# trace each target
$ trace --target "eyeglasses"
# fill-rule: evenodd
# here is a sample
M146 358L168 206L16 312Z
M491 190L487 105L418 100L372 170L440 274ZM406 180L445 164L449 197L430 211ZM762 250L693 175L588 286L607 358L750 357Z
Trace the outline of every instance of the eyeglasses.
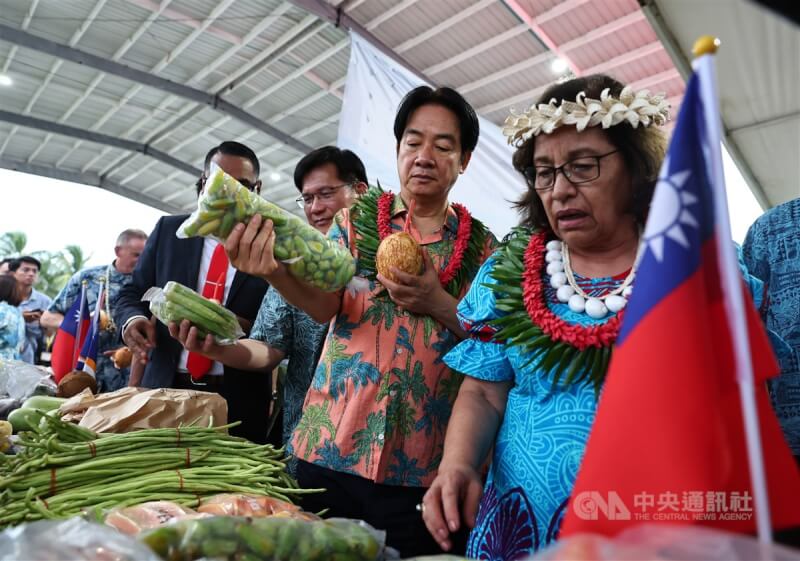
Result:
M238 182L249 191L254 191L258 184L258 180L256 183L252 183L248 180L243 178L236 178L237 183ZM206 183L208 178L203 175L199 178L198 183L198 187L202 190Z
M600 160L619 151L615 150L598 156L585 156L569 161L558 167L548 166L535 166L527 167L523 173L530 187L538 191L547 191L553 189L558 172L562 172L565 178L573 185L577 185L595 180L600 176Z
M319 192L312 194L304 194L296 199L295 200L298 206L302 209L312 206L315 198L324 204L331 202L338 190L344 187L353 187L354 181L349 183L344 183L339 185L322 187Z

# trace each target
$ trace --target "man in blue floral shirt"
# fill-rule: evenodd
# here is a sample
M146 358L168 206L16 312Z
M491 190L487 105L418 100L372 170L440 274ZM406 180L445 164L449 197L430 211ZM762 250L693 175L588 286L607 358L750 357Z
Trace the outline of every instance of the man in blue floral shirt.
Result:
M748 231L743 247L744 261L750 272L765 282L767 295L765 319L767 329L776 334L780 340L773 338L773 346L781 367L781 375L770 381L770 395L785 436L793 453L800 464L800 197L773 208L758 218Z
M117 329L112 320L113 309L121 288L131 282L133 270L147 240L147 235L144 231L136 229L126 229L118 236L115 246L116 258L111 264L87 268L73 275L43 315L40 321L44 327L55 329L60 325L66 312L80 295L82 283L86 280L87 292L87 305L90 310L94 311L101 288L105 288L107 293L102 309L105 313L101 315L101 329L95 375L99 392L108 392L117 390L127 385L129 373L128 367L121 370L115 368L109 355L115 348L119 347Z

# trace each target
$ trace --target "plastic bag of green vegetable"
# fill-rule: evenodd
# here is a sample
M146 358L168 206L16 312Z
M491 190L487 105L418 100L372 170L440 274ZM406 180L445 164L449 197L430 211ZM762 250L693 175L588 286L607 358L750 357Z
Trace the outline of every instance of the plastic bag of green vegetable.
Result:
M289 272L294 276L322 290L332 292L345 287L355 274L355 261L349 252L300 219L250 191L213 163L205 188L198 200L198 207L179 227L177 237L184 238L197 236L210 237L224 243L236 223L249 221L252 216L259 214L273 222L276 237L274 249L275 257L287 264Z
M225 516L180 521L140 535L140 539L163 558L172 561L191 561L205 557L224 560L279 561L308 561L336 559L352 561L376 561L383 558L383 533L355 521L340 519L311 522L277 516L262 518L225 517Z
M171 321L180 322L185 319L189 320L198 330L200 335L204 337L208 334L213 335L216 343L221 345L232 344L238 339L245 335L234 313L215 302L202 296L193 290L175 281L168 281L164 288L154 287L148 289L142 297L142 301L149 301L149 309L162 323L167 324Z

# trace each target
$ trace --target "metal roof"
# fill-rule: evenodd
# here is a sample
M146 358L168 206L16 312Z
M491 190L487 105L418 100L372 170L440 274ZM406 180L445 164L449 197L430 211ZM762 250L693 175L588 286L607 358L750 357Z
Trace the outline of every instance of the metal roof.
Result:
M637 0L333 0L327 3L320 0L113 0L0 0L0 71L12 77L14 86L0 89L0 166L99 186L170 212L185 212L195 205L194 183L208 148L226 139L236 139L253 147L262 162L263 195L294 213L297 193L290 179L294 165L306 150L336 141L343 86L349 58L348 28L354 28L436 84L456 87L486 117L500 125L510 108L528 105L556 77L549 65L560 55L576 75L603 71L641 88L666 92L675 107L680 103L684 82Z

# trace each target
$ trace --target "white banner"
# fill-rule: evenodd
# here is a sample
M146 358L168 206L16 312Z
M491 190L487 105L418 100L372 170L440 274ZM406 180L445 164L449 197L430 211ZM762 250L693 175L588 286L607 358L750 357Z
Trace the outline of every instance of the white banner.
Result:
M396 111L404 95L412 89L424 83L416 76L383 54L358 35L351 32L351 52L339 125L338 147L353 150L364 162L370 183L375 184L379 180L382 187L398 191L399 185L396 164L396 141L393 134L393 124ZM451 202L459 202L465 205L475 217L483 221L499 239L520 221L517 214L512 208L512 201L517 200L526 189L525 181L513 168L511 161L513 150L507 143L498 126L480 117L480 138L467 170L459 177L450 194Z

